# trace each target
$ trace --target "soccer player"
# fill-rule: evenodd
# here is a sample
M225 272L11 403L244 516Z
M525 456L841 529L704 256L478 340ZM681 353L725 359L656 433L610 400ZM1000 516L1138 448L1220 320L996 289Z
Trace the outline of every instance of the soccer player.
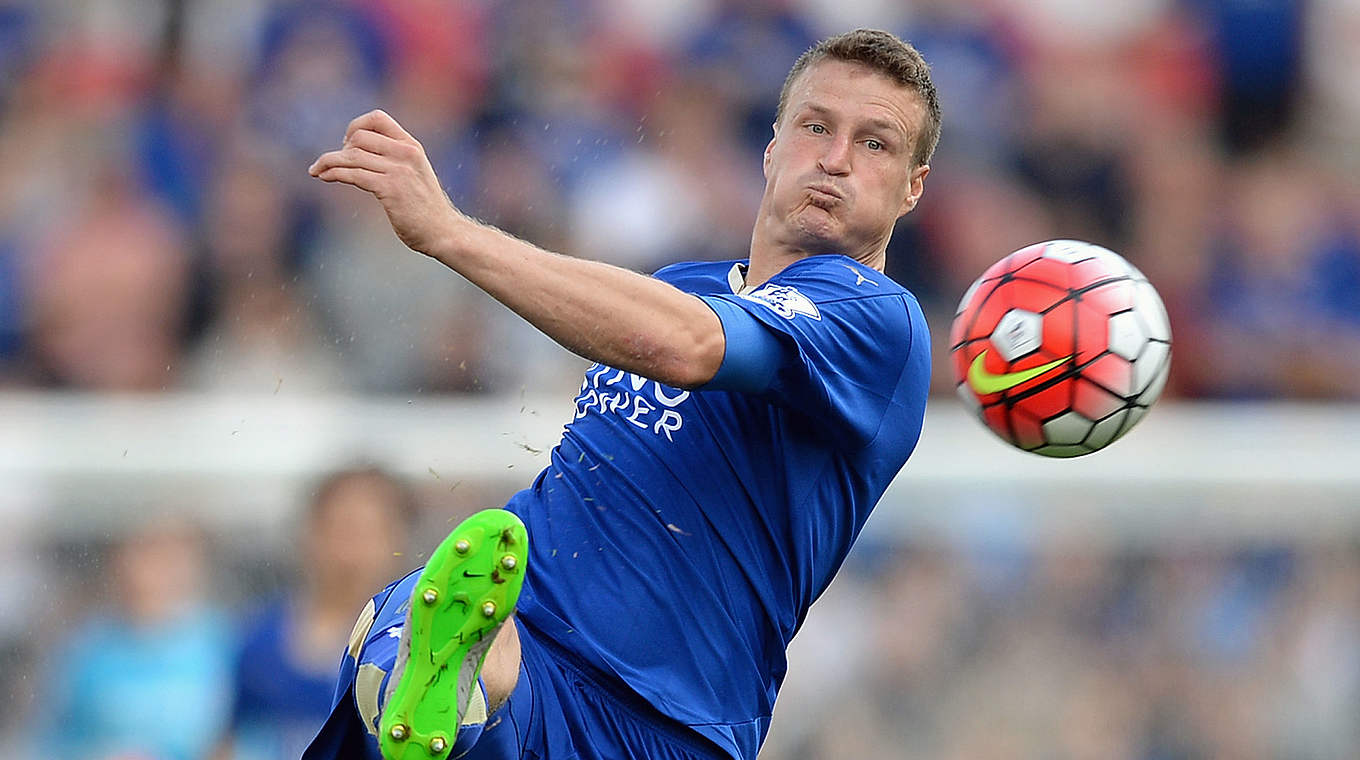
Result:
M350 122L341 149L321 155L309 171L323 181L351 184L376 196L401 240L476 284L568 349L597 363L586 372L574 415L544 472L503 509L479 512L455 529L432 555L429 564L376 596L361 616L343 663L334 711L304 757L468 758L756 758L786 666L785 647L846 556L869 514L918 441L927 393L930 343L922 313L913 295L884 275L885 249L896 221L918 203L940 128L939 105L927 66L914 48L886 32L859 30L822 41L798 59L786 79L763 163L766 182L746 261L672 264L651 277L542 250L464 216L448 201L419 143L383 111L369 112Z

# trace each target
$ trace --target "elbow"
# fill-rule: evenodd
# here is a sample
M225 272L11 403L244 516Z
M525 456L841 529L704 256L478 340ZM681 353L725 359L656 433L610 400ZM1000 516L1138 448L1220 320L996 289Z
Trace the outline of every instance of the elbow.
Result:
M721 327L711 330L705 330L678 341L676 349L668 352L668 360L659 368L656 379L669 386L685 390L694 390L711 381L718 371L724 358L726 343Z

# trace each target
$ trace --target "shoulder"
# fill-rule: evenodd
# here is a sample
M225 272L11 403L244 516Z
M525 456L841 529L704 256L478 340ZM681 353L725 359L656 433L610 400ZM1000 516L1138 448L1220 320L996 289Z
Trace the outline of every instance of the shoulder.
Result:
M915 300L906 289L883 273L862 264L846 256L835 254L826 254L806 258L791 264L770 279L769 283L797 288L806 295L820 302L850 299L864 299L907 296Z
M793 263L752 292L740 297L769 304L778 311L818 317L824 312L841 313L849 318L872 314L874 323L902 328L924 327L924 317L914 295L885 274L842 255L818 255Z
M743 263L737 259L723 261L693 262L681 262L666 266L653 273L653 277L682 289L705 293L722 292L730 292L728 285L728 277L734 266Z

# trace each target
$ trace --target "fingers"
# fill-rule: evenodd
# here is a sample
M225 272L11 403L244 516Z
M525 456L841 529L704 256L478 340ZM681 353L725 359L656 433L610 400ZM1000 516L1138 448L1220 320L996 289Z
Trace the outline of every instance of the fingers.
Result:
M378 172L358 167L346 166L332 166L316 172L312 175L325 182L338 182L351 185L376 195L379 191L379 183L385 175Z
M369 129L360 129L355 131L346 138L346 147L354 147L381 156L402 157L404 151L411 151L414 147L410 143L406 143Z
M385 175L418 168L424 161L424 152L418 141L403 129L391 116L380 110L374 110L355 118L347 127L343 148L322 154L308 169L310 175L329 182L342 182L376 193L375 182Z
M408 133L397 121L384 111L376 109L359 116L352 120L347 127L345 137L346 143L350 140L352 135L359 130L369 130L388 137L394 140L416 142L415 138Z
M338 167L361 168L377 173L386 173L390 165L386 158L377 154L354 146L350 146L340 150L327 152L321 155L308 170L309 174L319 177L321 173L327 169Z

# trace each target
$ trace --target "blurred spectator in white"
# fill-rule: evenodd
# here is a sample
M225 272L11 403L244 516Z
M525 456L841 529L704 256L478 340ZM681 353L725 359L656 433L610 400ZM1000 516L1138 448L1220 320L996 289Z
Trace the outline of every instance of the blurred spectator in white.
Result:
M897 0L791 0L791 4L814 30L818 37L834 35L849 29L862 27L895 30L903 28L920 13L924 6L944 5L936 0L919 0L909 3L904 3ZM937 81L933 70L931 80ZM965 6L956 2L955 6Z
M356 616L370 597L416 562L405 557L415 509L405 485L377 467L358 467L334 472L320 482L297 527L297 583L281 597L265 601L244 627L233 682L234 701L229 732L213 757L240 760L294 760L300 756L330 712L338 663L334 653L344 649Z
M1311 148L1330 161L1339 161L1344 171L1353 177L1360 173L1360 88L1354 86L1360 74L1360 0L1317 0L1309 5L1304 56L1310 83L1305 126Z
M637 40L641 44L658 49L673 49L705 16L717 0L670 0L666 3L653 0L597 0L601 22L610 26L615 33Z
M523 358L501 355L487 326L493 312L487 298L456 277L449 276L438 263L409 251L386 227L382 212L346 193L326 193L321 234L308 245L304 283L335 351L344 363L347 385L366 392L391 392L421 388L432 371L431 362L445 359L460 371L461 390L488 392L505 389L498 371ZM457 327L460 340L448 342L450 325Z
M307 292L295 276L298 254L292 246L290 204L268 163L241 150L223 162L206 211L203 246L205 276L217 285L207 295L212 318L191 357L185 379L187 386L206 390L314 392L344 388L340 362L321 338L307 305Z
M647 273L676 260L745 258L761 180L759 159L735 142L738 126L722 91L698 80L679 78L665 86L650 103L636 149L612 161L602 161L584 171L584 179L570 197L569 223L575 235L571 247L584 256Z
M1353 547L1335 547L1316 552L1306 563L1300 574L1311 582L1290 587L1278 622L1280 638L1272 657L1279 670L1274 708L1277 717L1272 723L1278 737L1278 756L1314 759L1341 757L1360 745L1360 726L1354 720L1354 710L1360 702L1360 614L1355 603L1360 599L1360 553Z
M278 0L177 0L182 14L179 44L183 67L199 82L244 83L255 73L251 69L259 59L264 41L261 32Z
M66 638L45 647L46 670L31 712L35 730L29 756L115 760L200 760L227 719L232 641L229 623L211 606L206 574L205 538L197 527L172 518L149 521L119 541L109 564L111 588L105 609L76 621Z
M1032 43L1070 50L1081 49L1091 50L1114 49L1154 27L1162 16L1175 4L1176 0L1126 0L1100 7L1078 0L1006 0L1000 3L978 3L974 5L985 7L991 5L1014 20L1020 34Z

